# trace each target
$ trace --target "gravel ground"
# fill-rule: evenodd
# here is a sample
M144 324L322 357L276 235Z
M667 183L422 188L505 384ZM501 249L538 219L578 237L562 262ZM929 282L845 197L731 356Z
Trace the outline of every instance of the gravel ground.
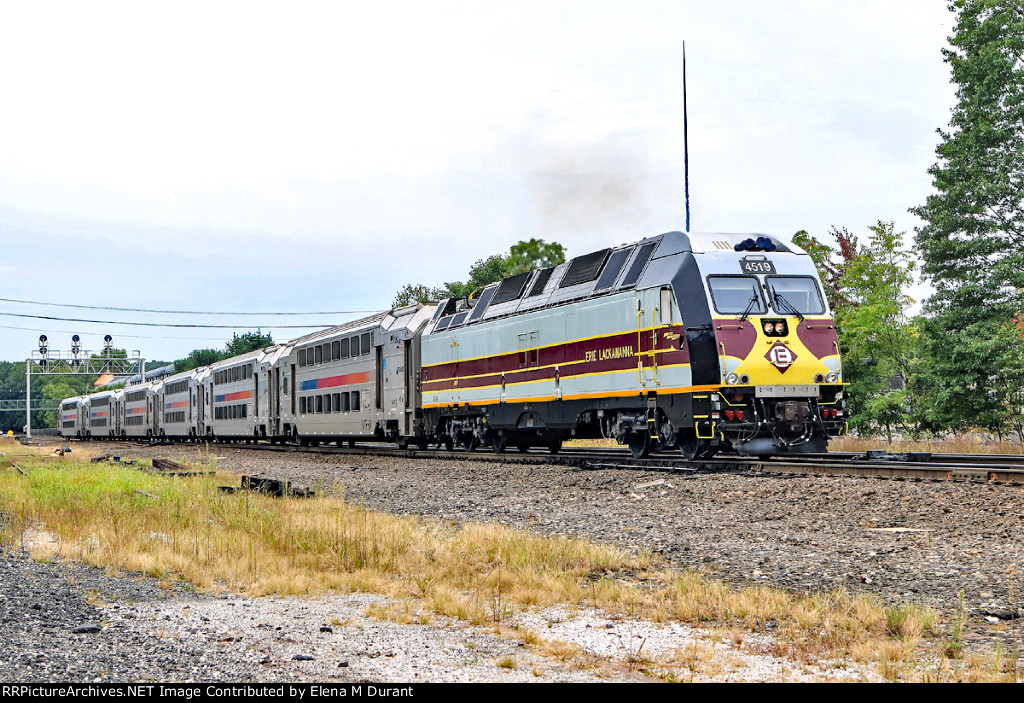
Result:
M428 515L451 520L501 523L540 533L579 537L636 550L649 549L681 568L704 568L720 578L738 585L761 583L796 592L816 592L843 586L852 591L873 593L892 603L910 600L930 605L948 614L958 611L960 590L976 636L999 638L1012 612L1024 619L1024 487L1019 486L861 478L728 474L691 474L615 469L577 469L560 466L445 460L407 460L370 456L264 452L231 447L218 449L219 465L242 473L289 479L300 485L343 488L346 501L397 515ZM140 456L173 455L175 447L136 449Z
M892 603L912 599L954 614L962 589L971 646L988 646L1024 632L1010 617L1024 588L1023 491L1020 487L868 479L725 474L675 474L621 470L582 470L556 466L258 451L241 447L216 447L220 467L343 492L347 501L398 515L427 515L458 521L491 522L657 552L678 567L701 567L734 584L762 583L794 591L819 591L838 587L873 593ZM446 621L410 626L368 617L365 608L380 597L363 595L315 600L223 598L164 588L147 578L113 578L88 567L36 563L10 552L0 557L0 635L9 646L0 649L0 680L334 681L531 681L637 680L638 674L627 665L642 632L646 651L725 646L695 631L604 619L597 613L523 614L532 629L542 620L548 636L574 642L595 658L583 671L485 631ZM873 679L869 673L845 669L797 670L785 662L733 653L715 680ZM125 457L195 458L195 448L113 445Z

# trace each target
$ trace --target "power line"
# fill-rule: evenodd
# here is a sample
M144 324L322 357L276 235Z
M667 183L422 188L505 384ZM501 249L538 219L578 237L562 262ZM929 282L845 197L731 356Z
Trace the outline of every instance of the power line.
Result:
M104 320L96 320L24 314L20 313L0 312L0 315L13 317L96 324L159 327L188 328L237 329L265 328L270 329L318 329L335 327L335 324L302 325L221 325L191 323L163 323L141 322L124 322Z
M192 337L170 336L118 334L120 338L142 339L183 340L190 341L207 341L211 342L226 341L226 337ZM0 325L0 329L8 329L46 333L47 334L74 334L80 332L80 330L68 331L70 330L57 330L37 328L31 328L15 326Z
M332 315L373 313L377 310L316 311L312 312L238 312L204 311L164 310L128 308L124 307L82 305L0 298L0 302L4 302L35 305L84 309L163 314L200 315L249 316L265 315L270 316Z

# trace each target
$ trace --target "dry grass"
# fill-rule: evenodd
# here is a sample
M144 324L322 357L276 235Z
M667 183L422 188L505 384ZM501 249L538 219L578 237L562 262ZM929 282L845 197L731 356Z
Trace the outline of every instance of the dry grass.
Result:
M887 609L871 598L838 591L806 598L761 586L738 590L698 573L666 570L651 558L577 540L541 537L495 525L460 525L376 513L332 498L278 499L251 493L222 493L219 484L238 484L238 477L224 474L178 478L150 474L130 467L69 461L25 461L29 476L0 468L0 508L8 517L1 539L31 549L40 549L32 535L49 534L52 553L115 571L137 571L162 579L184 579L206 590L227 590L254 595L309 595L330 592L374 592L397 598L403 606L370 606L368 614L383 619L425 623L438 614L501 630L515 611L529 606L596 607L610 613L661 621L673 620L727 628L725 637L738 645L747 631L775 634L777 653L805 663L823 659L849 659L880 664L889 678L905 680L914 676L920 661L946 662L926 667L933 680L1008 680L1004 665L968 660L949 662L941 655L945 624L929 609L909 604ZM522 638L554 658L580 661L581 651L570 643L547 641L531 633ZM713 668L702 651L689 653L685 667L690 673Z
M916 451L938 453L965 454L1021 454L1024 449L1019 443L1004 441L983 441L983 437L976 435L962 435L957 437L938 439L902 440L886 441L884 437L868 438L845 436L834 438L829 442L829 450L841 452L862 452L872 449L883 449L890 452L899 452Z
M920 451L938 453L969 454L973 453L994 454L1024 454L1024 448L1019 443L1008 441L985 441L981 435L961 435L955 437L939 439L901 440L886 441L885 437L866 437L844 436L834 438L829 441L829 450L840 452L862 452L872 449L882 449L892 452ZM567 441L566 446L576 448L597 448L601 447L614 448L620 446L613 440L598 439L584 440Z

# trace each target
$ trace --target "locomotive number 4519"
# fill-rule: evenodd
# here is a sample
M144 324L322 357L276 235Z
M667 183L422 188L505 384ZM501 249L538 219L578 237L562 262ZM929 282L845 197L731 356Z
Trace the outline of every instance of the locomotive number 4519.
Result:
M741 269L744 273L753 274L775 274L776 272L774 265L771 261L765 260L750 260L744 259L740 261Z

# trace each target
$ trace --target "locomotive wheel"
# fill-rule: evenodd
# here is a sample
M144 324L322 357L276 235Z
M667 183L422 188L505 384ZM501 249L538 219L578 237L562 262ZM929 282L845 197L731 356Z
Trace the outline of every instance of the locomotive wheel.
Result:
M454 441L450 436L447 436L439 443L443 445L446 451L452 451L454 447Z
M490 445L491 444L492 451L496 454L500 454L504 452L506 448L507 444L507 439L503 436L496 436L491 439Z
M702 440L696 437L696 434L690 431L682 431L677 441L678 445L685 460L693 460L702 457L707 448Z
M646 433L641 432L640 434L634 433L630 436L628 443L632 456L637 459L644 458L649 455L651 448L650 436Z
M479 445L479 441L475 434L470 434L470 439L462 441L462 445L467 452L471 452L475 450Z
M417 448L422 451L427 451L429 444L429 438L425 436L421 436L416 439L414 443Z
M531 445L523 443L525 444L517 444L516 446L517 450L521 453L526 453L530 450L530 446Z
M548 444L548 451L552 454L557 454L561 450L562 446L562 439L557 439Z

